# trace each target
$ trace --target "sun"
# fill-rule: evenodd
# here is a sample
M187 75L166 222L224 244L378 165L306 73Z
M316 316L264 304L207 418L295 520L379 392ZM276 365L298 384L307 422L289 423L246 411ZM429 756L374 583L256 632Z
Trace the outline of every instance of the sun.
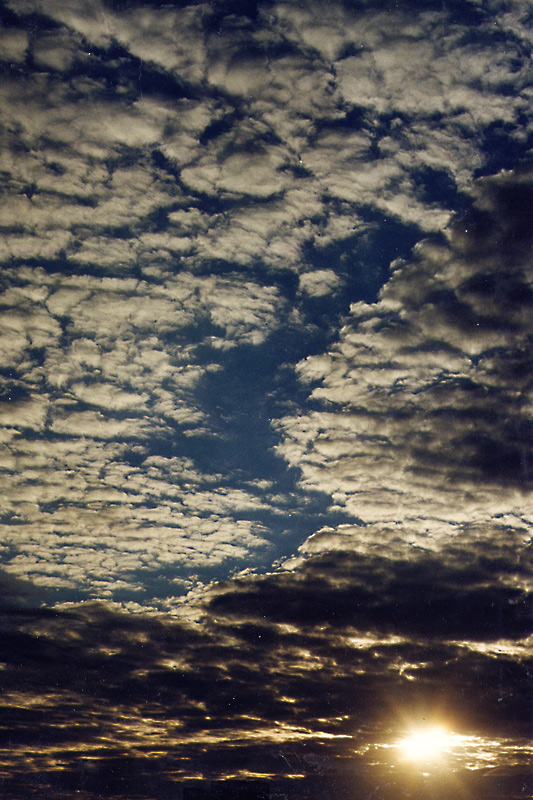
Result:
M398 746L404 758L411 761L434 761L442 758L450 746L452 740L452 736L443 726L437 725L431 725L417 728L411 731L403 738L398 742Z

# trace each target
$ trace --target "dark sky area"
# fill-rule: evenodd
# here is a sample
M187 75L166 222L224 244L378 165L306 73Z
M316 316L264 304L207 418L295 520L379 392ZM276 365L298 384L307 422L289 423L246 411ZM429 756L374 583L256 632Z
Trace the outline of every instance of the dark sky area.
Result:
M531 406L532 303L531 10L526 0L296 1L0 0L0 796L11 799L154 800L522 800L533 797L531 544L532 424Z

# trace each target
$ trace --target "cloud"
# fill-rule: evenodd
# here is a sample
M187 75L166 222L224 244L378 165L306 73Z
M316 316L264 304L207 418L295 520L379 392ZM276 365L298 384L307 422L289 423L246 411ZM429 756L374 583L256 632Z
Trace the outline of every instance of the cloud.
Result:
M24 61L28 45L28 35L26 31L20 28L0 28L0 45L2 52L2 60L8 63L20 63Z
M211 602L213 614L255 620L266 619L303 628L324 625L341 630L352 628L370 634L404 635L414 638L492 641L505 637L521 639L531 634L531 620L528 614L528 594L526 589L511 585L505 586L506 571L525 577L527 568L525 562L518 567L507 553L507 565L503 557L471 558L461 563L448 563L445 549L436 556L423 555L394 561L375 555L364 557L330 543L327 552L313 557L293 572L240 581L229 586L229 591L220 590ZM495 568L501 575L501 585L486 585Z
M444 603L457 591L456 601L465 594L464 574L440 569L435 585L428 587L426 570L404 563L395 573L378 561L364 564L319 561L306 565L306 575L269 576L225 585L211 601L211 612L203 626L121 613L97 603L53 611L31 608L11 608L2 618L4 640L10 644L2 675L4 713L17 734L4 760L9 770L8 786L23 778L39 786L79 786L90 774L95 787L109 786L115 762L125 758L138 782L138 797L149 796L144 781L148 770L156 783L174 780L173 793L179 792L179 780L195 777L263 777L277 787L276 779L304 772L313 783L325 774L334 782L348 769L371 787L388 777L390 798L409 790L409 774L394 774L394 743L409 722L420 717L447 719L464 737L454 756L454 779L480 781L477 797L496 776L526 775L530 748L523 738L529 725L527 663L500 654L497 659L438 638L446 628L430 629L430 615L423 624L431 638L411 639L377 630L367 635L346 621L351 612L335 601L357 591L375 604L359 605L360 612L386 624L389 594L380 595L376 582L399 589L402 608L419 608L413 630L421 618L420 597L438 625L442 625L439 609L445 613L445 622L461 617ZM308 609L305 626L293 625L299 602ZM250 606L230 602L231 597L243 599L249 589ZM514 692L502 695L502 674ZM37 741L34 725L35 714L41 719ZM281 613L263 615L267 604ZM442 605L433 605L443 588ZM324 592L329 577L333 594ZM478 599L483 596L481 571ZM308 590L317 589L316 603ZM325 609L318 602L330 597ZM121 776L122 792L129 791Z
M530 438L526 396L530 294L528 263L530 249L528 211L531 206L527 176L504 174L481 182L476 188L477 207L470 217L453 223L445 243L421 242L412 261L395 263L391 279L383 288L378 304L354 303L338 342L328 354L308 357L296 367L303 382L311 386L309 413L279 422L286 436L278 451L302 472L302 486L330 491L336 504L368 522L427 520L430 537L441 525L484 521L503 513L520 518L530 477L528 471Z
M432 170L444 184L463 191L485 160L485 140L497 129L516 142L527 105L527 27L519 8L493 15L469 4L479 35L473 44L453 9L428 10L414 18L408 11L389 12L364 6L350 11L337 2L322 12L288 3L258 10L257 21L222 13L203 5L186 8L65 4L15 3L11 5L23 26L26 14L39 9L45 29L31 43L39 74L12 74L3 81L3 111L8 145L3 156L12 188L19 192L30 183L32 195L24 214L42 240L12 230L6 242L6 256L55 258L63 251L74 261L111 267L118 261L127 269L152 261L155 247L159 257L171 262L176 253L189 255L197 266L219 253L227 260L249 265L260 255L271 266L298 269L302 245L324 235L328 215L325 196L349 203L345 216L353 220L358 210L370 208L426 230L438 230L449 220L450 198L439 192L428 201L421 190L423 175ZM209 233L196 239L197 203L183 197L177 178L193 196L231 197L232 201L209 226ZM191 213L182 216L179 233L169 228L162 237L146 230L147 215L176 212L177 197ZM252 237L246 220L251 199L260 206ZM59 229L63 238L58 246L44 231ZM121 227L121 242L111 241L113 226ZM11 197L4 213L22 200Z
M179 437L218 439L218 432L197 398L198 385L210 374L221 369L218 356L239 347L260 345L279 324L277 316L284 304L276 288L231 276L196 276L188 272L167 273L150 282L131 278L72 275L30 267L11 272L12 286L1 295L4 348L4 399L0 406L0 417L5 429L2 483L5 494L4 517L7 568L13 575L30 575L38 585L99 595L138 593L147 575L172 568L190 576L198 570L248 561L259 552L269 552L269 528L253 518L260 512L276 513L274 499L263 499L243 485L235 486L229 477L198 470L187 458L157 457L163 442ZM205 347L211 358L196 354ZM173 590L171 577L163 595Z
M302 275L299 281L299 287L301 291L306 293L312 297L320 297L327 295L336 290L340 281L334 271L330 270L318 270L313 272Z
M353 9L334 2L325 10L285 3L257 7L255 16L202 5L44 3L15 1L6 4L4 36L13 63L2 77L2 289L0 315L1 415L7 524L17 518L18 572L27 561L31 527L47 540L54 524L75 537L77 519L88 537L87 562L106 569L95 555L89 524L109 502L117 505L104 523L133 535L187 536L199 519L225 533L195 556L195 563L249 562L256 543L276 540L271 556L282 561L315 530L360 520L390 526L404 520L387 541L415 541L431 548L468 522L483 524L489 508L522 536L522 464L527 438L525 415L508 389L521 368L517 295L525 285L518 266L504 288L490 267L467 266L467 251L483 240L474 232L469 246L456 225L447 247L424 243L410 267L398 265L378 305L355 306L337 347L327 350L351 301L372 294L384 279L390 258L429 231L440 230L464 199L474 171L486 169L490 136L496 131L517 154L528 148L518 122L526 105L527 24L521 8L508 6L496 15L469 3L461 20L454 6L411 13L364 4ZM302 380L325 381L314 389L314 408L302 415L284 387L293 361L315 352L297 368ZM290 508L310 507L319 493L332 494L334 519L321 519L283 518ZM269 453L282 429L285 437L277 452L304 473L298 488ZM280 484L263 498L250 482L265 477L266 462ZM425 282L424 270L456 270L460 287L447 278ZM82 574L62 565L62 578L82 586ZM440 527L425 534L421 504ZM117 578L138 586L138 576L113 566ZM240 393L252 397L244 413L232 407ZM44 566L39 580L48 581L44 549L35 564ZM229 532L233 522L244 538L239 546ZM467 19L476 23L476 43L469 37ZM505 314L517 337L497 321ZM415 283L425 287L426 297L417 301ZM53 570L61 548L53 544ZM485 289L474 281L487 272ZM167 466L149 461L160 454ZM164 506L154 519L152 504ZM193 462L194 483L186 479ZM440 493L432 484L443 476Z
M186 185L197 191L209 194L217 194L220 190L259 197L269 197L281 191L287 185L280 170L284 162L283 156L272 149L270 152L253 152L233 153L224 160L222 168L211 163L187 168L182 171L182 177Z
M389 800L431 792L432 796L519 797L529 773L531 617L529 605L530 535L525 509L531 434L526 398L531 292L528 268L531 196L526 172L499 171L521 161L528 149L528 18L521 3L446 3L390 10L382 4L208 4L10 0L3 8L1 103L0 386L2 615L3 790L11 796L179 796L183 779L264 777L289 797L341 795L341 774L367 798L378 790ZM453 782L413 777L393 759L402 730L425 713L446 718L467 742L454 756ZM106 599L110 605L79 603L80 598Z

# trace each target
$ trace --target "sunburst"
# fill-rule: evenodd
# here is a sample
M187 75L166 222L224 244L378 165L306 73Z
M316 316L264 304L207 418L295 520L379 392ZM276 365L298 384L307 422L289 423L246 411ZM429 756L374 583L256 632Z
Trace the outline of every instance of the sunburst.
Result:
M399 740L398 747L403 757L408 760L413 761L433 761L442 759L453 744L453 734L446 730L445 726L437 725L431 725L429 726L422 726L412 730Z

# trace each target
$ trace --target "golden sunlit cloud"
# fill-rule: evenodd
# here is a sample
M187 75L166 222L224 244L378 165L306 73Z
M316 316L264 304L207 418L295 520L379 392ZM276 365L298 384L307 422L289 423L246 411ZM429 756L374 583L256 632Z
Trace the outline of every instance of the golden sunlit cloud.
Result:
M393 739L364 749L364 753L375 752L374 766L393 768L398 767L411 773L421 770L423 774L435 773L442 775L444 770L450 774L465 770L474 771L487 768L518 767L529 762L533 753L533 747L530 741L482 736L455 732L442 723L427 723L425 721L407 729Z

